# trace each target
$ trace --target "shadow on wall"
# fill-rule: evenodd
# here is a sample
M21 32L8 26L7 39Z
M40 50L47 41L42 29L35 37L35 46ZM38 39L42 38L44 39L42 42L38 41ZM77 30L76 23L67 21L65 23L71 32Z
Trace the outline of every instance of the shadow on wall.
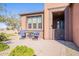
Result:
M79 52L79 47L78 47L72 42L60 40L55 40L58 42L66 46Z

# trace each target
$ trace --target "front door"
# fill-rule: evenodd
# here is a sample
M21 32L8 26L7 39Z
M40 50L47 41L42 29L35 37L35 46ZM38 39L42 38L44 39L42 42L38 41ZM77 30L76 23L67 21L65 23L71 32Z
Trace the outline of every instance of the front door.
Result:
M55 37L55 39L60 40L64 40L64 12L55 12L57 13L53 13L53 23L55 31L54 33Z

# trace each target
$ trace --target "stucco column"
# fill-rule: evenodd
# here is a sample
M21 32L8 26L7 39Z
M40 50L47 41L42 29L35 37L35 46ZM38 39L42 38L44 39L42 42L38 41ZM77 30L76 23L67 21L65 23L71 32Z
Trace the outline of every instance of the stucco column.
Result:
M72 12L72 10L69 5L67 8L66 6L65 12L65 16L64 14L65 20L65 40L72 41L73 40L72 37L73 32L72 31L72 17L71 19Z
M69 40L69 8L67 6L64 12L65 24L65 40Z
M77 3L75 4L73 4L72 11L72 18L73 30L73 41L75 42L78 47L79 47L79 4Z
M26 16L21 16L21 22L20 20L21 25L21 29L24 30L26 30Z
M56 39L53 37L55 37L54 34L53 23L53 14L52 10L49 10L49 36L50 40Z
M44 38L48 40L49 40L49 12L47 8L46 8L44 12Z

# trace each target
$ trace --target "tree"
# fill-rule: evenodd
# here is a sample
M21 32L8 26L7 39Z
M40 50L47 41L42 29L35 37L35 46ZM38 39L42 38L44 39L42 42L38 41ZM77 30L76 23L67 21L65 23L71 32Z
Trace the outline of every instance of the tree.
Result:
M1 15L1 11L3 11L3 7L1 3L0 6L0 22L3 22L3 17Z
M7 18L5 23L7 24L5 25L9 25L7 26L13 28L11 29L16 29L19 25L19 21L17 19L11 18Z
M3 4L0 4L0 11L1 12L4 13L5 12L4 16L3 14L2 16L1 13L0 14L0 22L4 23L9 27L12 29L14 29L18 27L19 27L19 20L15 19L16 18L10 15L12 17L7 17L7 13L6 15L7 11L4 10L6 10L5 6L7 5ZM3 12L2 12L2 11L3 11Z
M8 29L17 29L19 26L19 20L14 18L8 18L10 17L5 18L7 17L0 16L0 22L5 23L8 27Z
M5 4L0 3L0 22L5 22L6 18L5 19L4 15L1 15L5 13Z

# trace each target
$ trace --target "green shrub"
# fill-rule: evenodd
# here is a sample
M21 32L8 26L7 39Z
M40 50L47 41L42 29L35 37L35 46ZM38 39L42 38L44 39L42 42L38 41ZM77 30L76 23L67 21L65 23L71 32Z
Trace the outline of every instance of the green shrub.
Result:
M13 32L12 34L8 34L7 33L8 37L15 36L15 34Z
M13 30L15 28L13 26L9 26L8 25L7 30Z
M29 48L25 46L17 46L10 54L10 56L33 56L34 54L34 50L31 48Z
M0 41L5 41L9 40L10 35L9 35L5 33L0 33Z
M6 44L2 43L0 43L0 51L3 51L9 48L10 47Z

